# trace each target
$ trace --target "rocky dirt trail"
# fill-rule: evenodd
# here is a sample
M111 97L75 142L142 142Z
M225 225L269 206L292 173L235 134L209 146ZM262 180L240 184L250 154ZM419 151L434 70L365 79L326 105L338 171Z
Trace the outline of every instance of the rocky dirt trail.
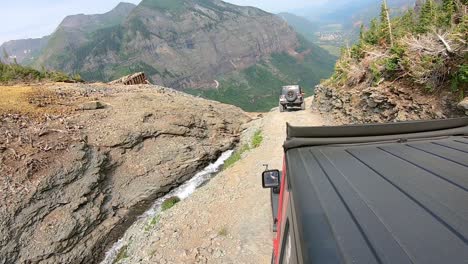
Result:
M223 171L207 184L198 190L189 198L177 204L169 210L163 212L152 221L154 225L148 231L148 224L127 234L124 238L126 244L115 262L122 263L251 263L259 264L270 263L272 250L272 224L269 191L261 188L261 173L264 169L263 164L268 164L270 168L282 168L282 145L285 139L286 122L296 125L310 125L319 126L325 123L319 114L311 111L312 98L308 100L308 110L304 111L280 113L275 109L249 124L242 140L248 143L251 133L260 128L263 132L264 139L261 146L244 154L242 159L228 169Z

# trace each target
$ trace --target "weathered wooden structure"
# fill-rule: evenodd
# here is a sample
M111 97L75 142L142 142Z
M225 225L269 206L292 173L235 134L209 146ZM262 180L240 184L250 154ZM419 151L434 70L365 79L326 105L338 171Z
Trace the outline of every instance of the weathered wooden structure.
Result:
M110 84L116 84L131 85L146 84L150 84L150 82L148 81L144 72L140 72L125 76L117 80L110 82Z

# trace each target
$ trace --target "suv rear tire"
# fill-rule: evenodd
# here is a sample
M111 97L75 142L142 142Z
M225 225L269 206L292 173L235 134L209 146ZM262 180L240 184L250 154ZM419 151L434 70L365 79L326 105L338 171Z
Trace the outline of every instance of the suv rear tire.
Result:
M304 101L301 105L301 109L304 110L306 109L306 106Z

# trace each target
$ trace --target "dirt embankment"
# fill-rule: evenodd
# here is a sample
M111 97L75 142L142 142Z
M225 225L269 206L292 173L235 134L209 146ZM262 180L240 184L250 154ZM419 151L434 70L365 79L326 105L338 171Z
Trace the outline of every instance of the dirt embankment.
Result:
M156 198L178 185L225 151L233 147L239 139L242 125L250 119L238 108L186 95L170 89L154 86L141 86L132 88L123 86L87 85L40 85L29 87L0 87L0 263L93 263L101 258L103 252L123 231Z
M310 109L312 102L309 98L307 105L308 109L304 111L280 113L277 108L265 114L263 118L253 121L247 125L242 137L242 145L252 142L251 138L255 131L261 129L263 136L263 141L261 145L244 153L241 160L219 174L207 184L198 190L190 197L177 204L172 208L163 212L150 224L143 224L132 229L123 239L124 246L119 257L117 263L214 263L226 264L231 263L255 264L270 263L272 251L272 214L270 204L270 191L261 188L261 173L264 169L264 164L268 164L270 169L282 167L283 153L282 146L286 136L286 121L296 125L323 125L324 121L319 114Z

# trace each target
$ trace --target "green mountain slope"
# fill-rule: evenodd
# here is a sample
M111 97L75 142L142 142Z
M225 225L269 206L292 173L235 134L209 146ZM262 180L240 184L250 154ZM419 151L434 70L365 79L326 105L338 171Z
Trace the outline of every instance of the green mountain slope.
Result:
M313 42L317 40L317 38L315 34L318 30L319 29L317 25L311 22L305 18L294 14L284 12L282 13L277 14L282 18L300 34L310 41Z
M312 95L314 92L314 87L323 79L327 78L333 70L334 60L329 53L301 37L301 46L297 49L298 55L294 56L286 52L272 54L257 64L241 71L223 76L219 81L219 85L218 89L201 90L191 89L187 90L189 93L211 99L230 104L236 105L247 111L258 111L262 112L267 111L278 105L278 98L282 85L299 84L305 89L307 95Z
M80 72L75 63L81 61L81 56L75 52L83 46L91 42L98 37L103 38L101 34L111 28L119 26L132 11L136 6L129 3L119 3L115 8L105 14L87 15L82 14L67 16L61 23L53 34L49 38L47 44L41 51L39 56L31 64L37 68L47 67L45 68L62 70L71 73Z

